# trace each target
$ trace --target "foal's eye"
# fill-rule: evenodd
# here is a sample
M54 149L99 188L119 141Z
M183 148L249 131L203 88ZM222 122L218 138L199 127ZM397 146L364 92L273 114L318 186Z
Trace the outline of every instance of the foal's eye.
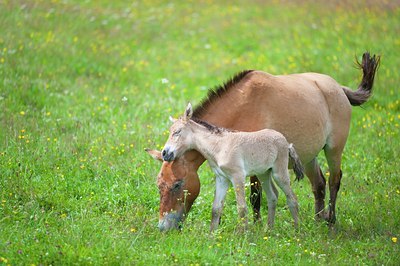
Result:
M180 132L181 134L181 129L176 131L171 135L175 136L179 136Z

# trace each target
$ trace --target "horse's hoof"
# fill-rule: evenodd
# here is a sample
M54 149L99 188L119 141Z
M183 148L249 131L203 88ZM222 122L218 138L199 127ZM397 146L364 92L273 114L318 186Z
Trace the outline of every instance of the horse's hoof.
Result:
M315 214L315 220L319 222L322 221L327 221L328 217L328 214L323 210L319 212L320 213Z
M329 212L326 216L325 221L326 219L327 224L331 227L334 225L336 221L336 217L335 213L331 212Z

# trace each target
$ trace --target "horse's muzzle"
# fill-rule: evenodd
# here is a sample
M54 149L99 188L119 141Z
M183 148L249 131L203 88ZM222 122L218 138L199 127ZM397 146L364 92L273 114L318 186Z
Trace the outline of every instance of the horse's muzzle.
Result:
M162 157L164 161L170 162L174 160L175 158L174 152L169 150L168 148L164 148L162 151Z
M175 229L180 230L182 229L182 225L181 224L182 218L180 214L176 213L168 213L168 214L164 216L162 220L159 221L158 226L159 230L163 232L165 231L169 231Z

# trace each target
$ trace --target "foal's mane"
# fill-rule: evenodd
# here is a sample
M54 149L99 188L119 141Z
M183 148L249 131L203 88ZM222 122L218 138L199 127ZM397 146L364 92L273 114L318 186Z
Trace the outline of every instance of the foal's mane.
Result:
M249 73L255 71L253 70L243 70L235 75L230 79L226 81L223 85L220 85L209 90L206 98L204 98L198 106L194 109L193 113L193 117L197 117L201 116L206 109L217 99L223 97L226 93L228 91L238 83Z
M219 127L211 124L205 121L195 117L192 117L191 120L196 123L203 126L207 129L212 133L216 134L220 134L223 132L234 132L236 131L225 128Z

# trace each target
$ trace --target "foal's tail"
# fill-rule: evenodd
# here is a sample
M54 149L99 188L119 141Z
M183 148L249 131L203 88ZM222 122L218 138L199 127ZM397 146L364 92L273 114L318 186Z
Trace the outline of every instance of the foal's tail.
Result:
M362 80L358 87L357 91L353 91L349 88L343 87L344 92L352 105L355 106L360 106L368 100L372 93L373 84L376 71L379 66L380 60L380 56L375 55L371 56L367 51L363 55L361 64L356 58L356 63L359 68L362 69L363 73Z
M289 157L292 161L293 169L295 173L297 182L298 181L301 180L303 177L304 179L304 173L303 175L304 170L303 166L296 151L295 150L293 144L290 144L289 147Z

